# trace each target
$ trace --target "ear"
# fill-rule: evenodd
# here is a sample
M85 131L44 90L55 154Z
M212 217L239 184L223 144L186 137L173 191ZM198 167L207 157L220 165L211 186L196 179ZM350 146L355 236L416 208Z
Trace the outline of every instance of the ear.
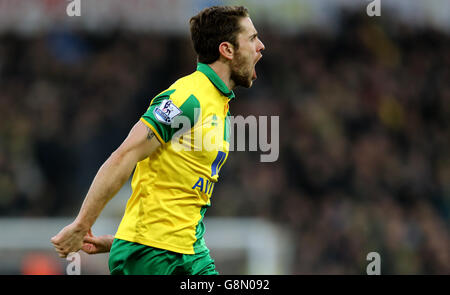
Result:
M221 44L220 42L219 49L220 55L224 57L224 58L228 60L232 60L234 55L234 46L229 42L222 42Z

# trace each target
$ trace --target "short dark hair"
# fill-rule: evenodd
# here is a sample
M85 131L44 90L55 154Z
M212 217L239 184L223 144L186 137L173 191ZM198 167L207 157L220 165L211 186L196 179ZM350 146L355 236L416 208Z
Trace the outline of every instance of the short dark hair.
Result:
M217 60L220 56L219 49L218 49L221 42L229 42L238 49L237 36L241 30L239 22L241 18L249 16L248 9L243 6L215 6L204 9L190 19L190 28L191 36L194 48L198 56L198 62L209 64Z

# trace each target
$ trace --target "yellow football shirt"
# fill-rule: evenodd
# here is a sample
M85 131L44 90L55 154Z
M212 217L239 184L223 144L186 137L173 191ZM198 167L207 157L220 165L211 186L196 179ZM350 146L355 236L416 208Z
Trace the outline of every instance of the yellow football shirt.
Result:
M166 90L159 94L152 100L148 109L140 120L153 130L161 145L150 157L138 162L132 180L132 194L127 203L126 210L115 237L124 240L184 254L195 254L207 249L203 237L205 230L203 219L206 210L210 205L210 199L221 168L227 159L229 148L229 102L235 95L207 64L198 63L197 71L178 80Z

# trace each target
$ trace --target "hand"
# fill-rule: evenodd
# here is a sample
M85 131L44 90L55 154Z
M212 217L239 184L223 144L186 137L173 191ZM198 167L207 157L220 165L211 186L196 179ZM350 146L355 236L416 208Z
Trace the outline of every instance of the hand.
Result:
M93 235L91 229L90 229L83 239L83 245L81 249L88 254L91 254L106 253L110 251L114 238L115 237L111 235L107 235L96 237Z
M75 222L65 227L55 236L50 239L53 244L55 249L58 253L60 257L65 258L69 253L78 251L82 248L83 244L83 238L86 234L88 230L85 229L77 223Z

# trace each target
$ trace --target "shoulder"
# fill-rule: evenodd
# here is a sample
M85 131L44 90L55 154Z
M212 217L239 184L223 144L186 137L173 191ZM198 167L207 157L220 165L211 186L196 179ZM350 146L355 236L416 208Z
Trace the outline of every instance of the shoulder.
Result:
M201 96L202 90L205 86L205 76L201 72L197 71L189 75L183 77L174 82L169 88L172 91L170 95L170 99L176 104L180 105L180 106L188 100L192 102L192 97L199 101Z
M205 82L203 79L201 72L197 71L189 75L183 77L174 82L168 89L160 94L160 98L158 99L161 103L164 98L171 101L172 104L181 110L184 114L189 116L194 111L192 110L201 108L201 92L202 86Z
M152 117L161 123L170 124L174 118L180 115L187 117L192 125L197 121L201 106L200 101L197 96L197 89L196 85L198 77L198 74L194 73L179 79L168 88L157 95L153 98L147 111L147 115Z

